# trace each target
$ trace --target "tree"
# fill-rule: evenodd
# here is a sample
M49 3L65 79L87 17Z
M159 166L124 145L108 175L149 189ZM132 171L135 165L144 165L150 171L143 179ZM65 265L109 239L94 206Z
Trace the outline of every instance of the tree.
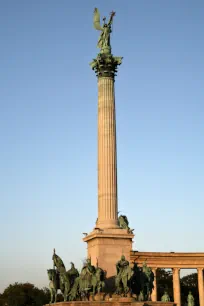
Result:
M32 284L28 283L15 283L13 284L8 286L0 296L0 306L6 306L4 305L13 306L41 306L46 304L49 303L50 297L49 289L47 288L39 289Z
M181 293L181 299L182 305L185 305L187 301L187 297L189 293L189 291L191 291L194 297L195 301L195 305L199 305L198 283L198 278L197 273L193 273L186 276L185 276L180 279ZM157 269L157 290L158 300L161 300L162 295L163 295L165 290L167 291L170 297L171 301L173 301L173 282L172 271L168 271L164 269Z
M157 269L157 290L158 300L161 301L161 297L163 296L165 290L166 291L167 291L170 297L171 301L173 301L173 283L172 270L168 271L164 269Z
M181 299L183 304L186 303L188 294L189 294L189 291L191 291L194 297L195 301L195 305L199 305L199 301L198 286L198 277L197 273L194 273L187 275L181 278L180 282L181 286Z
M187 275L181 278L181 282L183 286L190 287L192 288L193 286L193 288L198 287L198 277L197 273L194 273Z

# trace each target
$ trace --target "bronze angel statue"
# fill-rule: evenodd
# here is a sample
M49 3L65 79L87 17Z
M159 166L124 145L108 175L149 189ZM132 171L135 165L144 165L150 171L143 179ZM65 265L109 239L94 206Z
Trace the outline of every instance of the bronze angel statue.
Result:
M101 53L111 53L110 36L110 35L112 31L111 27L114 15L115 15L115 12L111 12L110 14L110 18L108 22L109 23L106 23L106 19L104 16L103 21L104 23L102 27L100 24L100 14L98 9L96 8L95 7L94 14L94 27L96 30L100 30L101 32L98 42L97 47L101 49Z

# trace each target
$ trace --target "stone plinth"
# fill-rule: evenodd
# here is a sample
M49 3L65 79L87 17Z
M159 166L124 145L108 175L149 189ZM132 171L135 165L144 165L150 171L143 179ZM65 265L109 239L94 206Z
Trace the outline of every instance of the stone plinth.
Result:
M150 301L144 302L138 302L134 301L128 302L123 299L116 301L92 301L88 302L84 301L64 302L58 302L58 303L43 305L46 306L51 306L49 305L56 306L103 306L127 306L175 306L176 304L172 302L148 302Z
M116 264L118 260L120 260L121 255L125 255L126 258L129 262L130 258L130 252L132 249L132 239L134 235L129 233L126 229L96 229L93 231L83 239L87 243L88 249L88 256L91 260L92 264L96 266L97 265L106 271L106 277L109 278L116 275Z
M137 301L134 299L136 298L130 297L122 297L118 295L114 295L116 294L112 295L112 296L109 301L114 302L121 302L125 303L123 302L128 303Z

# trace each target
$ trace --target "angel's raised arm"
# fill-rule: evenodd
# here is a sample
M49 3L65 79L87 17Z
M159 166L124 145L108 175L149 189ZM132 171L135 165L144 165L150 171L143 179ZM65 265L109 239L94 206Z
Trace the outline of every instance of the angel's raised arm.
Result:
M115 16L115 12L113 10L110 14L110 18L108 24L109 25L111 25L113 21L113 17Z

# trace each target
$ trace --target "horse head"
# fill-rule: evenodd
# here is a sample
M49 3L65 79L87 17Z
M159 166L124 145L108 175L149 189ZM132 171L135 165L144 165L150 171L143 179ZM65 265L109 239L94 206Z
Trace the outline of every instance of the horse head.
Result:
M47 272L49 280L51 280L52 281L54 276L56 275L56 270L54 269L48 269Z

